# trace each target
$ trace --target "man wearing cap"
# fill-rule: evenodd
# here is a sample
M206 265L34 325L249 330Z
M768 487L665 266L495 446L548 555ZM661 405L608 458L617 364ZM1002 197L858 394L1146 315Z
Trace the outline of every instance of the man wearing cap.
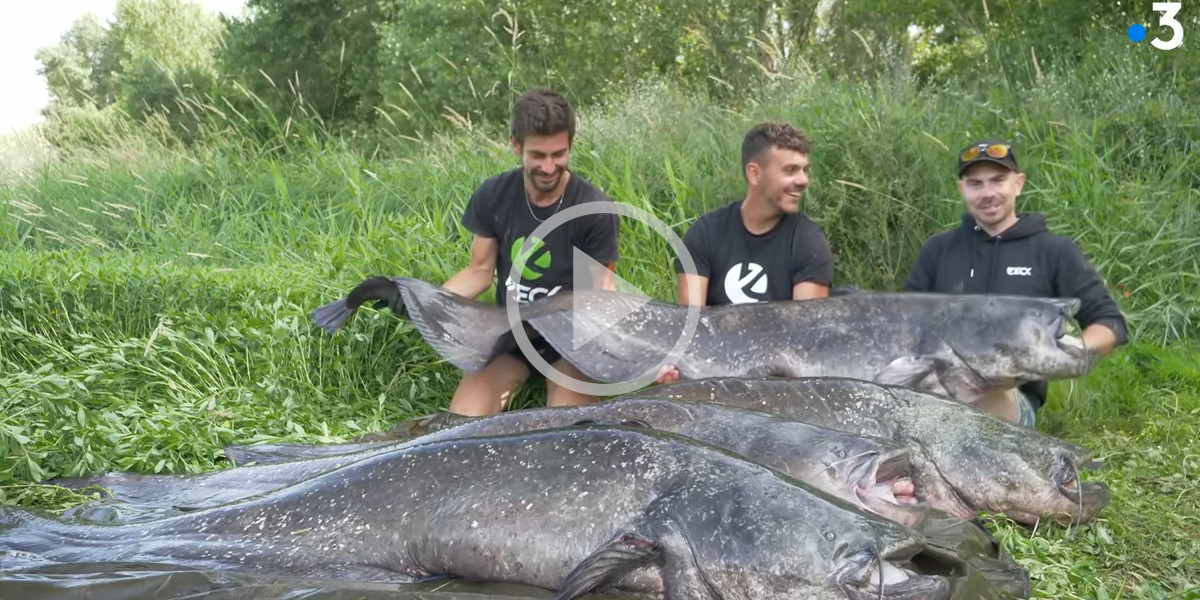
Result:
M959 153L957 186L967 208L959 227L931 236L921 249L904 285L906 291L967 294L1004 294L1047 297L1075 297L1082 302L1076 318L1082 330L1081 342L1104 356L1127 340L1125 319L1098 272L1074 240L1049 232L1042 213L1018 213L1015 200L1022 190L1026 175L1020 171L1011 144L1003 140L983 139L969 145ZM1035 414L1045 402L1049 384L1044 381L1035 381L975 403L976 408L1031 428L1035 426Z

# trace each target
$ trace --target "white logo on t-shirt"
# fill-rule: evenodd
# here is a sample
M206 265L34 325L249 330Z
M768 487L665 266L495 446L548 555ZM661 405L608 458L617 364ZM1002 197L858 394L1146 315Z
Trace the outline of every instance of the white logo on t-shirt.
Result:
M1031 267L1017 266L1008 266L1007 269L1007 275L1012 276L1031 276Z
M726 274L724 280L725 294L733 304L758 302L759 300L750 296L745 293L748 284L751 292L761 295L766 293L768 285L767 277L762 266L756 263L736 263ZM746 272L743 277L742 270L743 264L746 264Z

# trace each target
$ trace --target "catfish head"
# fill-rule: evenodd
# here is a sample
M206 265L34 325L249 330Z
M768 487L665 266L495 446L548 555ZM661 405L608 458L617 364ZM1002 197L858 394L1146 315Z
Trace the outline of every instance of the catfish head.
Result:
M711 484L677 495L668 505L649 512L645 528L653 533L645 541L660 554L651 562L663 565L668 600L792 600L799 598L827 600L949 600L951 594L950 575L962 568L962 563L933 557L924 536L897 523L857 509L843 501L812 494L782 475L745 478L723 489L713 489Z
M812 435L810 424L779 420L762 427L749 452L756 460L865 510L909 527L919 526L928 515L929 505L917 494L910 448L895 441L828 430L817 436ZM811 451L797 453L796 448L808 447Z
M824 466L825 475L832 478L844 498L864 509L909 527L919 526L927 517L929 505L917 495L913 479L910 451L905 447L891 448L875 444L872 440L847 436L840 444L833 444L825 458L821 462Z
M1088 374L1098 357L1097 351L1084 349L1078 339L1066 336L1067 323L1079 309L1081 302L1073 298L1044 298L1004 295L944 295L932 307L921 344L923 353L894 360L878 374L875 381L912 387L970 403L994 392L1010 389L1031 381L1045 381L1079 377Z
M1110 490L1103 482L1082 482L1078 473L1091 459L1091 453L1084 448L1039 432L991 419L992 426L983 428L976 442L959 446L961 452L936 459L942 474L965 503L977 510L1004 514L1016 522L1031 526L1046 516L1061 524L1082 523L1094 519L1110 500Z

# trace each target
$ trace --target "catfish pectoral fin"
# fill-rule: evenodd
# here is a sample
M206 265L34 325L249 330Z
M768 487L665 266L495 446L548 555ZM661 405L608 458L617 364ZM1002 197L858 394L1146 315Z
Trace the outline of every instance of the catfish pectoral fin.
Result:
M635 569L655 562L659 556L659 547L655 542L635 531L625 531L615 536L603 546L584 559L565 579L553 600L571 600L589 592L598 591L615 583L623 576Z
M878 383L890 385L896 385L910 388L915 386L936 370L939 360L935 357L923 355L914 355L897 358L877 372L873 380Z

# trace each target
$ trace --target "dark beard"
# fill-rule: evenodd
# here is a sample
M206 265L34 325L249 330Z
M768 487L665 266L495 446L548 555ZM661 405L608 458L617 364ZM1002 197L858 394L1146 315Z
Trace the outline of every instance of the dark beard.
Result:
M557 175L548 186L544 186L538 182L538 178L535 171L527 171L526 174L529 182L536 190L542 193L549 193L554 191L561 182L563 177L565 174L565 170L560 170Z

